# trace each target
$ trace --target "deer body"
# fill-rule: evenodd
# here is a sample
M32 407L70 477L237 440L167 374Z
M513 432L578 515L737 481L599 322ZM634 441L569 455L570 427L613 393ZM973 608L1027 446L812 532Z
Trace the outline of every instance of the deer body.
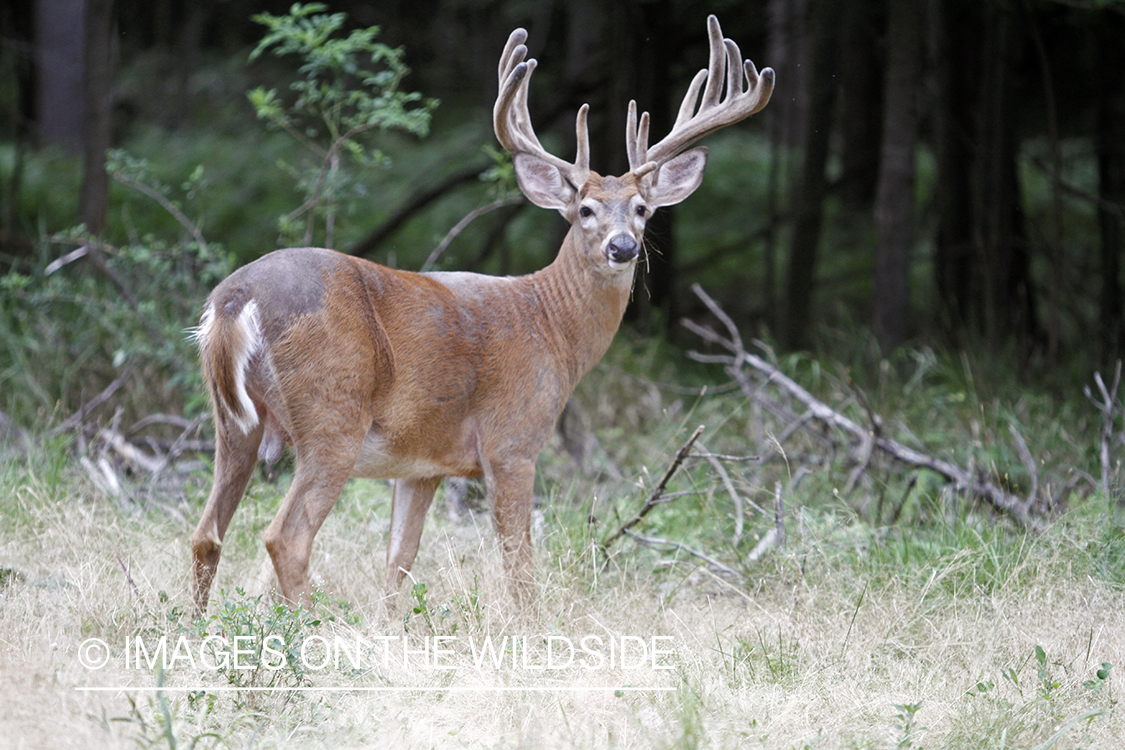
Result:
M585 107L579 112L579 159L572 165L542 151L526 117L526 86L534 61L523 62L522 30L512 33L500 66L501 93L495 112L497 136L513 155L521 190L535 204L560 211L572 225L553 263L533 275L503 278L456 272L422 274L395 270L329 250L314 248L277 250L235 272L211 293L196 333L216 419L215 482L192 540L196 612L204 611L226 531L258 460L276 461L287 443L297 452L293 483L264 536L284 599L296 604L309 602L308 564L314 537L351 476L396 479L387 557L387 591L392 595L416 558L426 511L443 476L483 476L490 495L505 568L518 601L532 598L530 512L536 459L575 385L602 358L620 324L630 293L647 217L653 209L682 201L700 184L707 156L702 148L679 154L665 142L647 150L647 116L628 140L632 170L621 177L597 175L584 162Z

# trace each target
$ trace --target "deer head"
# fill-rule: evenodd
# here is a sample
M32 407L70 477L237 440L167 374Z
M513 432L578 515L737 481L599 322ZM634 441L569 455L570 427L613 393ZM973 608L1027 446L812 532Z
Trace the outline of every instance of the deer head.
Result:
M683 100L671 132L657 144L649 148L649 113L637 114L636 101L629 102L626 142L630 171L620 177L604 177L591 170L586 104L579 109L576 120L577 153L572 163L546 152L535 134L528 110L528 88L537 61L527 58L527 32L520 27L510 34L498 67L499 93L493 111L494 130L499 141L512 155L519 186L527 198L540 207L556 209L581 232L585 247L597 246L609 271L631 271L639 253L646 220L656 209L682 202L701 184L708 154L706 147L684 150L706 135L752 115L767 104L773 89L774 73L769 67L759 73L751 60L743 61L737 44L723 37L717 18L713 14L707 19L710 47L709 66L696 74Z

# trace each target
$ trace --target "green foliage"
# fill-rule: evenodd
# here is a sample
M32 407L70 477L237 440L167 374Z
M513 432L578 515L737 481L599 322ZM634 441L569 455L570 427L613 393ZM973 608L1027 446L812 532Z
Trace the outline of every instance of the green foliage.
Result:
M220 603L217 613L194 624L198 637L221 636L209 642L216 644L213 655L216 671L231 685L238 688L299 687L310 684L303 651L306 638L321 622L313 612L302 607L294 609L281 602L265 603L262 596L250 597L240 587L232 597L225 591L220 591Z
M1101 692L1108 683L1109 672L1112 668L1112 664L1108 662L1102 662L1101 667L1095 671L1095 679L1090 679L1086 680L1082 683L1084 688L1092 691Z
M450 601L435 605L428 599L429 589L424 582L414 582L410 592L413 603L403 617L404 632L411 632L412 622L417 623L414 616L419 616L427 634L438 636L454 636L464 625L470 633L483 623L484 616L480 599L479 581L474 573L474 583L467 591L454 595Z
M288 167L306 198L302 205L280 219L281 244L310 244L321 235L326 246L333 246L339 214L349 208L349 202L362 196L363 188L356 178L356 171L384 164L387 157L363 136L371 131L400 130L420 136L428 134L430 116L438 101L398 90L402 79L409 71L403 60L403 51L375 41L379 27L354 30L344 37L337 36L347 20L344 13L325 14L325 4L294 4L287 15L258 14L252 18L269 30L250 55L252 61L268 50L276 56L296 55L301 61L297 80L289 84L293 98L282 97L276 89L254 88L248 96L259 118L292 135L311 158L311 165Z
M42 424L72 411L131 366L133 374L116 400L130 416L168 410L196 413L205 406L194 350L185 328L198 317L199 305L211 286L230 272L232 263L218 246L195 242L166 241L150 236L135 238L135 242L117 248L99 243L80 227L55 240L75 248L99 247L112 281L88 262L50 263L47 243L42 244L31 273L9 272L0 282L0 391L7 393L3 407L19 424Z
M914 704L897 704L893 707L900 712L896 715L897 727L901 736L896 745L896 750L908 750L915 747L914 740L918 734L928 730L924 727L916 727L916 715L922 706L922 700Z

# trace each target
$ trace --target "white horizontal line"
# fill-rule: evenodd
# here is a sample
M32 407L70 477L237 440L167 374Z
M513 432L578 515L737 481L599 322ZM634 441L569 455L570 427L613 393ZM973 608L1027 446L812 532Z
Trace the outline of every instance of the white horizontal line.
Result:
M602 692L606 691L635 692L669 692L677 689L673 687L633 687L511 686L480 687L458 686L441 687L437 686L414 686L394 687L380 686L368 687L360 686L320 687L246 687L224 686L177 686L167 687L139 686L77 686L74 690L85 692L277 692L493 692Z

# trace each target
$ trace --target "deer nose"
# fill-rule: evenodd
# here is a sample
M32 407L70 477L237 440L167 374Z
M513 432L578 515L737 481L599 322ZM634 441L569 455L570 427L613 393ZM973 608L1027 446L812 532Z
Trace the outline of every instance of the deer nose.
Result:
M611 261L619 263L625 263L630 261L638 256L639 246L635 239L631 236L624 234L620 234L610 239L607 249L607 256Z

